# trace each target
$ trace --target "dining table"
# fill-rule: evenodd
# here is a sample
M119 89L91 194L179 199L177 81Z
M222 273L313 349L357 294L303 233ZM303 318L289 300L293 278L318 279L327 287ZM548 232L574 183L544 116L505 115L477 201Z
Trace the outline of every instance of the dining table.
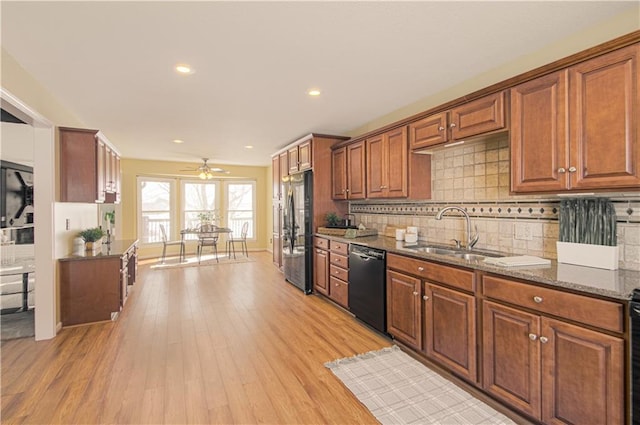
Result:
M229 234L233 232L232 228L214 226L209 228L205 231L201 231L199 227L182 229L180 232L181 237L181 241L184 247L185 237L188 235L213 234L211 233L220 234ZM186 247L183 251L181 248L180 262L184 262L186 257Z

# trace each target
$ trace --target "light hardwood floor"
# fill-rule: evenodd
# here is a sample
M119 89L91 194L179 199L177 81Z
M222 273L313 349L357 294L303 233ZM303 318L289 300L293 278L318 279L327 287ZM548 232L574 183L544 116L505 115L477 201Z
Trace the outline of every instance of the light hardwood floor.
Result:
M348 314L317 295L306 296L287 282L272 264L269 252L250 253L254 262L178 269L153 270L140 265L138 281L118 321L63 329L54 340L36 342L25 339L6 342L1 347L1 407L2 423L158 423L223 423L318 424L377 423L375 419L323 364L327 361L389 346L391 341L367 328Z

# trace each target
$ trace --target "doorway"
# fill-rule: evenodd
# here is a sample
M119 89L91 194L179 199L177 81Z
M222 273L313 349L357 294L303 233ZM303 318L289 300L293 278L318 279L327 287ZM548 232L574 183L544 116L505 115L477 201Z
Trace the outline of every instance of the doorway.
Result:
M35 290L36 306L34 318L35 340L49 339L55 337L57 328L56 317L56 306L54 242L55 160L53 124L19 99L3 88L0 88L0 104L1 108L33 128L33 187L37 189L33 192L34 202L34 243L35 283Z

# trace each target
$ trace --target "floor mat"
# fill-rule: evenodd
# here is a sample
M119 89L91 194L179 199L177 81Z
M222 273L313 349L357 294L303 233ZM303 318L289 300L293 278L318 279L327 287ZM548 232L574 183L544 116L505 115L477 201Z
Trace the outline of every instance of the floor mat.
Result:
M354 357L336 360L325 364L372 413L383 424L515 424L512 420L471 395L431 370L404 352L396 345L378 351L362 354Z

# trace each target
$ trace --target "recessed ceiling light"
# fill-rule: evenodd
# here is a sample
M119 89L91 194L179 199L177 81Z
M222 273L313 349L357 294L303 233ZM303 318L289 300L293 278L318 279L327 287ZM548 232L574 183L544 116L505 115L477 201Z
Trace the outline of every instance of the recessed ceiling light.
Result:
M188 75L188 74L192 74L195 72L189 65L185 64L179 64L175 66L175 69L178 73Z
M244 148L247 149L253 149L253 146L251 145L245 145Z
M173 143L180 144L184 143L184 141L179 139L175 139L174 138Z
M311 89L306 93L310 96L319 96L321 93L322 92L318 89Z

